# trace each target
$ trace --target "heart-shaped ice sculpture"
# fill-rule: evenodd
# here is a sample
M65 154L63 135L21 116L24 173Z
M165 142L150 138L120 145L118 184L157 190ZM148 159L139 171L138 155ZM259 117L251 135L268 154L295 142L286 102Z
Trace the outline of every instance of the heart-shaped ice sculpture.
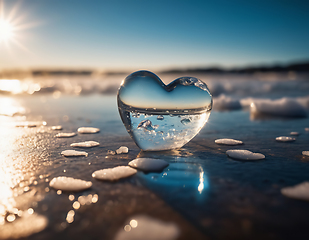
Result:
M212 97L205 83L198 79L193 77L181 77L166 85L162 82L158 76L148 71L138 71L131 74L122 82L117 95L119 112L123 122L128 132L140 149L147 151L154 151L167 150L179 148L187 143L198 133L208 120L212 106Z

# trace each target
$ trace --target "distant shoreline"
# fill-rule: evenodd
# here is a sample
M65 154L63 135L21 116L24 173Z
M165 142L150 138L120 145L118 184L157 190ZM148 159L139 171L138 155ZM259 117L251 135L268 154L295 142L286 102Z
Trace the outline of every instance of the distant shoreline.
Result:
M309 62L303 62L299 63L295 63L286 65L258 66L254 66L235 68L228 69L220 67L207 67L185 68L173 68L166 70L158 71L159 74L187 74L185 73L194 74L244 74L267 73L287 73L291 72L304 73L309 73ZM0 71L0 78L38 77L49 76L94 76L101 76L122 75L131 73L128 71L101 71L94 69L45 69L14 69L4 70Z

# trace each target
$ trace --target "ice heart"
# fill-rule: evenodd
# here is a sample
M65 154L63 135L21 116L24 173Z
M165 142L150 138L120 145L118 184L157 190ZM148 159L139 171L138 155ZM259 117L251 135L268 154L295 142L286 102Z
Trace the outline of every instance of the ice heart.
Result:
M181 147L187 143L198 133L208 120L212 106L212 97L205 83L196 78L190 77L181 77L166 85L162 82L158 76L148 71L139 71L131 74L122 82L117 95L119 113L128 132L140 149L147 151L156 151L173 149Z

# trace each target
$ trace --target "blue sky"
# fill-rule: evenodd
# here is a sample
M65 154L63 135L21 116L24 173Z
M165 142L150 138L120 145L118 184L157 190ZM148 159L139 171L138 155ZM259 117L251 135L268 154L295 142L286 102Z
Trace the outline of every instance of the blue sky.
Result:
M15 18L24 17L16 26L26 24L32 27L16 30L16 39L21 46L9 41L8 46L0 45L0 68L41 67L68 67L72 68L85 67L108 69L116 70L121 69L148 69L153 70L174 67L218 66L229 67L265 64L284 63L309 59L309 33L308 29L309 17L309 2L296 0L292 1L279 0L241 1L236 0L198 1L190 0L186 1L158 0L112 0L108 1L100 0L26 0L22 1L10 0L2 1L4 16L8 16L14 6L18 6L16 11Z

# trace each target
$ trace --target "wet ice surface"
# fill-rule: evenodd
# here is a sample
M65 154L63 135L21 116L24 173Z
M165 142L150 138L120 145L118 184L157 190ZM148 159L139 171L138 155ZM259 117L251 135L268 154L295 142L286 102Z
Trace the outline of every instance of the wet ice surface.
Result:
M49 219L49 226L39 233L31 235L28 239L95 239L99 238L114 239L118 229L130 225L129 221L138 214L144 214L164 222L174 222L181 230L179 239L262 239L271 235L276 239L291 239L297 234L300 239L306 239L309 208L308 202L291 199L282 195L280 190L308 180L309 165L307 156L301 154L303 150L308 150L309 134L304 128L308 128L308 118L280 118L256 120L250 116L250 110L212 112L207 124L195 138L179 150L160 152L140 152L128 135L119 119L115 96L106 97L102 95L68 96L64 94L57 98L45 95L35 94L29 98L22 99L21 103L30 108L33 115L27 115L27 121L45 120L49 126L61 124L66 131L75 131L79 127L90 123L101 129L102 134L90 135L80 134L74 138L74 142L94 140L100 142L101 146L87 150L89 154L88 158L63 158L59 153L69 147L73 139L54 139L55 132L46 127L44 132L38 130L42 127L24 128L7 127L4 122L20 121L18 117L0 116L1 152L0 173L0 223L3 217L11 217L15 207L24 211L31 206L36 213ZM136 157L144 157L162 159L170 164L160 173L146 173L139 171L134 175L116 182L103 182L92 179L91 174L98 169L110 168L126 164ZM308 92L303 83L289 82L281 84L265 81L253 87L243 83L227 85L215 82L209 85L214 93L223 92L227 93L232 89L238 89L243 95L232 99L243 99L259 90L255 97L263 96L273 99L282 98L281 93L270 96L262 89L280 89L284 87L291 93L290 84L298 86L295 98ZM225 151L234 147L215 144L215 139L227 137L241 139L252 152L260 152L268 156L266 161L235 161L227 157ZM49 187L49 181L54 177L64 175L93 182L93 188L77 193L62 192L59 196L57 191ZM295 142L286 145L275 141L276 136L285 136L294 130L300 133ZM107 155L107 149L117 150L121 146L127 146L130 150L128 154ZM16 220L12 222L5 220L5 225L13 223L19 219L16 214ZM196 228L203 233L196 236ZM14 96L14 101L19 101L18 97ZM78 110L71 108L78 105ZM159 115L156 120L164 118ZM56 84L64 84L64 80ZM71 210L75 211L74 218ZM3 205L5 210L1 212Z
M229 145L242 145L243 143L242 141L233 139L229 139L223 138L225 139L216 139L215 142L216 144Z
M265 158L265 155L264 155L260 153L254 153L248 150L227 150L226 153L228 156L234 159L241 160L246 160L250 161L255 160L260 160Z
M157 219L155 219L145 215L137 215L139 216L134 216L129 220L125 226L118 231L116 235L115 240L127 240L131 239L138 240L146 240L144 239L151 240L174 240L178 238L180 234L180 229L176 224L162 221Z
M60 153L66 157L82 156L86 156L87 158L88 154L88 153L83 151L69 150L65 150Z
M304 182L297 185L288 187L286 187L281 189L281 193L287 197L292 198L308 201L309 201L309 182Z
M65 191L81 191L89 188L92 186L92 182L88 181L85 181L80 179L76 179L71 177L60 176L55 178L54 178L50 181L49 186L55 189Z
M165 161L160 159L146 158L138 158L129 162L128 165L139 170L147 172L157 171L161 171L166 167L169 165L168 162Z
M59 133L56 135L55 136L55 137L60 138L68 138L76 136L76 133L72 132L73 133Z
M132 168L128 166L117 166L119 167L104 169L95 171L92 175L92 177L99 180L103 180L114 181L134 175L137 171L137 170Z
M101 145L98 142L94 141L84 141L86 142L73 143L69 145L72 147L78 147L85 148L89 148Z
M294 137L282 136L278 137L276 137L276 141L281 142L292 142L296 140Z
M78 133L87 134L96 133L100 132L100 129L99 128L89 127L81 127L77 129Z

